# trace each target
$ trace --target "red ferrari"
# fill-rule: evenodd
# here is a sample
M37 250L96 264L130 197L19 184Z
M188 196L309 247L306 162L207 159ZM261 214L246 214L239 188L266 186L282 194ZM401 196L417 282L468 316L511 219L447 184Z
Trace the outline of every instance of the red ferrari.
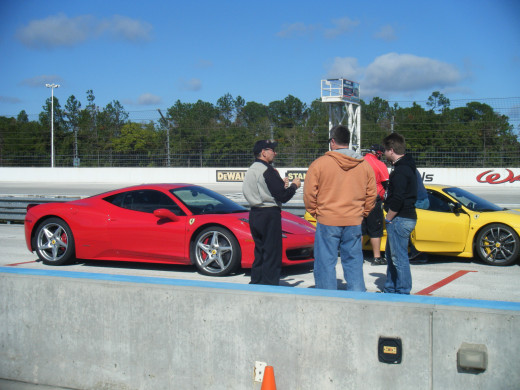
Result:
M35 251L44 264L61 265L76 259L107 260L181 264L194 264L202 274L221 276L234 272L238 267L251 268L254 258L254 244L248 224L249 211L222 195L203 187L189 184L150 184L125 188L69 202L28 205L25 220L25 237L28 248L31 252ZM305 220L282 210L283 250L283 265L299 264L313 261L313 251L315 228Z

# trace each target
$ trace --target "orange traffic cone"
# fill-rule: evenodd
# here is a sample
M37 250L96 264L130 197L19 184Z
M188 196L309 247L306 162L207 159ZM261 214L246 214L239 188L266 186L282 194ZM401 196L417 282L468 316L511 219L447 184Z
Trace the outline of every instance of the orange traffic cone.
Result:
M275 381L274 370L272 366L266 366L265 369L263 378L262 383L261 390L276 390L276 385Z

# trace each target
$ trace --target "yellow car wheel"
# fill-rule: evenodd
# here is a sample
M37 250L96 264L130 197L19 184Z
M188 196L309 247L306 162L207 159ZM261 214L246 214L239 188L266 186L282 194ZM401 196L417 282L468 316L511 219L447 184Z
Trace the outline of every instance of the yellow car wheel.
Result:
M491 224L484 227L477 236L475 244L475 250L479 258L486 263L492 265L506 266L512 264L517 260L520 250L520 239L516 232L513 229L506 225L500 224Z

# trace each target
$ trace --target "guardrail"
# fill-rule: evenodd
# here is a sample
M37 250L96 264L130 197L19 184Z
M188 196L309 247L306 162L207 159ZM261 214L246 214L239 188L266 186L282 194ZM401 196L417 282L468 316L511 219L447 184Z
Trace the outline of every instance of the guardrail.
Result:
M0 221L3 223L23 223L25 217L27 206L30 204L36 204L56 202L64 202L79 199L79 197L63 196L20 196L10 196L4 195L0 197Z
M23 223L25 217L27 206L30 204L36 204L56 202L65 202L80 199L80 197L64 196L14 196L0 195L0 222L9 224L12 223ZM288 211L298 216L303 216L305 211L304 204L285 204L282 209ZM247 203L237 201L235 202L245 207L248 207Z

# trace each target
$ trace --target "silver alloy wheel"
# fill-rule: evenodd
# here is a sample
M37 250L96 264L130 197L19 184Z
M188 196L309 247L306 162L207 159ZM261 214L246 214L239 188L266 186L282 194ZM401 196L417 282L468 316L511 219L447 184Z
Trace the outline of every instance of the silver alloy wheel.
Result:
M235 269L238 264L237 260L239 251L237 242L232 233L225 229L218 227L212 227L204 230L196 237L194 248L194 256L195 264L202 273L209 275L221 276L229 273Z
M490 265L509 265L516 261L520 250L520 239L513 229L505 225L499 224L491 224L487 226L478 234L476 244L476 250L481 260Z
M68 261L71 257L71 253L73 250L73 239L69 229L65 222L55 218L53 218L46 221L41 225L38 228L36 235L36 251L41 260L46 263L59 265ZM72 249L70 246L72 242Z

